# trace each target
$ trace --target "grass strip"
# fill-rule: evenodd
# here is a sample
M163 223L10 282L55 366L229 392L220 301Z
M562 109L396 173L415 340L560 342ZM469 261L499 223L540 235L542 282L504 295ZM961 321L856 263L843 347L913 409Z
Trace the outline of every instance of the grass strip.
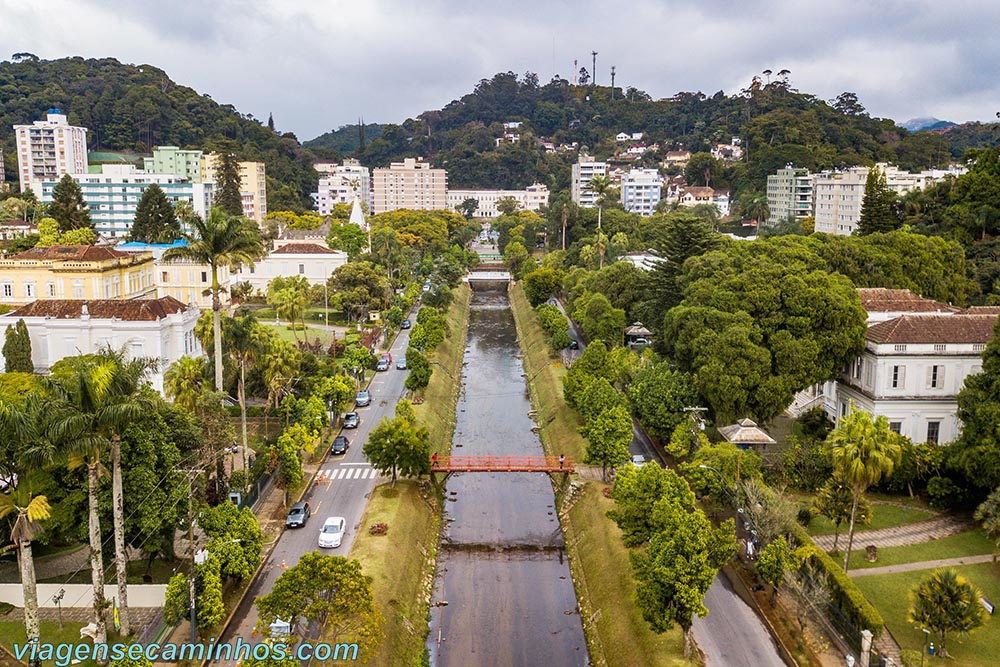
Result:
M596 482L583 482L570 510L560 515L592 665L612 667L687 667L696 663L683 658L682 633L676 628L661 635L652 632L634 603L635 586L628 550L622 542L620 530L605 514L613 507L613 501L603 495L604 484ZM548 454L564 453L578 461L583 459L585 441L578 431L581 422L577 413L564 403L561 380L566 372L557 353L551 350L520 285L514 285L509 291L533 406L537 412L536 421L540 427L540 437Z
M852 552L850 562L850 570L880 567L902 564L958 558L993 553L993 544L982 529L976 529L914 545L879 548L877 552L877 561L867 562L864 541L858 542L858 535L855 539L855 548ZM844 549L847 542L843 540L839 546Z

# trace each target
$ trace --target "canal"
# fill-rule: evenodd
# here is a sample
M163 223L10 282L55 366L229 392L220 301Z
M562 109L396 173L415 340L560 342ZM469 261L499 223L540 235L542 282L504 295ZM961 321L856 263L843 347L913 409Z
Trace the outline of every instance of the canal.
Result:
M465 473L452 475L445 490L445 527L439 552L428 643L432 666L441 667L530 667L541 665L567 667L588 665L588 654L549 476L538 473ZM543 455L542 447L529 414L531 407L511 308L505 288L473 291L452 450L454 455Z

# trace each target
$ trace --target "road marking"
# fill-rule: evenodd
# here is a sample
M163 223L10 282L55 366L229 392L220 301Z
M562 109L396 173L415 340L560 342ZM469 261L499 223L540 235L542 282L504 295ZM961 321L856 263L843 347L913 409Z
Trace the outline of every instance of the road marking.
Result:
M369 464L364 462L360 463L356 462L345 462L340 464L342 466L360 466L365 467L369 466Z

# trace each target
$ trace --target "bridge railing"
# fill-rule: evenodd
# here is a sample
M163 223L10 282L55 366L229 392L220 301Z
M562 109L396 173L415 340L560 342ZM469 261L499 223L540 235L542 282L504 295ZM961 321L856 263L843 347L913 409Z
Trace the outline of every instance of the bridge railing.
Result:
M569 457L561 456L456 456L449 455L436 457L432 462L432 472L550 472L563 470L568 471L573 471L573 461Z

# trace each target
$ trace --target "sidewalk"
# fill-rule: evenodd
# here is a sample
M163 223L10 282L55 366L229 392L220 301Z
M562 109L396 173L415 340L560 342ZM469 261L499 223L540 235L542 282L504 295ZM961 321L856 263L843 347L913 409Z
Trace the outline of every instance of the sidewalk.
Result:
M867 531L856 531L854 537L854 548L862 548L871 545L881 548L913 545L943 538L973 529L974 525L967 516L953 515L946 515L891 528ZM813 536L814 543L825 551L832 551L834 542L834 535ZM847 532L846 527L841 531L839 546L846 548Z
M849 571L849 576L854 577L871 576L931 569L954 566L967 565L992 562L994 556L990 554L979 555L902 564L881 567L853 569Z

